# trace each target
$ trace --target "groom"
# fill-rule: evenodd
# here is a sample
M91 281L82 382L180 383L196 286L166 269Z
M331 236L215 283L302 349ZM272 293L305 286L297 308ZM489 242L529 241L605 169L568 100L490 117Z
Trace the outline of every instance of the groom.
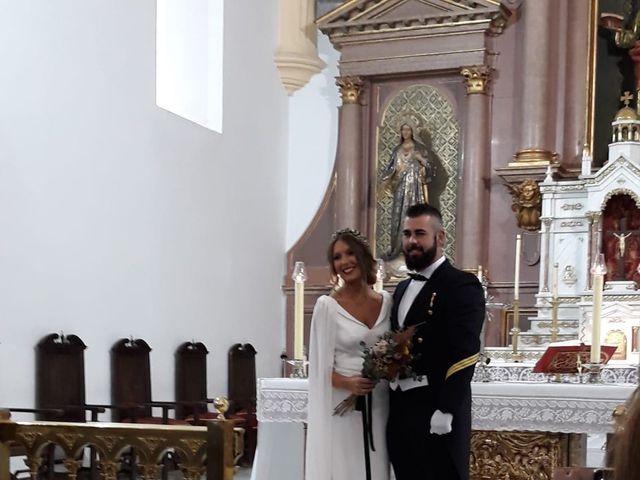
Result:
M402 233L402 247L407 267L415 273L409 274L412 278L399 283L394 294L394 305L391 316L392 327L395 331L415 324L413 371L422 378L399 379L391 383L390 411L387 432L388 450L397 480L435 479L440 480L468 480L471 426L471 382L480 347L479 337L485 313L485 301L482 288L476 276L454 268L443 255L445 236L440 211L426 204L410 206L407 212Z

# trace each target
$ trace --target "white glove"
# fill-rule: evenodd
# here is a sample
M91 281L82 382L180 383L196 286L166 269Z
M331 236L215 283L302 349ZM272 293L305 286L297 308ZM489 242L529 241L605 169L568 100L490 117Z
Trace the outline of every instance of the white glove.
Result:
M449 413L444 413L440 410L436 410L433 414L431 418L430 425L430 433L433 434L441 435L449 433L452 431L452 425L453 415Z

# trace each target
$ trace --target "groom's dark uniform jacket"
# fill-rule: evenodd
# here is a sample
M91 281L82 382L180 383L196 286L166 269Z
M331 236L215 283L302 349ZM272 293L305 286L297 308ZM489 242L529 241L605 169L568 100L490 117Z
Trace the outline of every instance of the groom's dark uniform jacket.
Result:
M485 301L483 289L475 275L456 269L446 259L433 273L417 295L405 318L404 327L420 324L413 339L413 353L418 356L413 363L414 373L427 376L428 385L405 391L397 390L391 392L391 409L388 432L389 451L398 480L432 478L424 473L429 472L440 480L468 480L471 426L471 381L480 350L480 334L485 314ZM429 422L433 413L437 409L453 415L452 432L444 435L429 434ZM406 280L398 284L394 294L394 304L391 316L391 323L394 330L398 329L398 307L410 280ZM449 466L440 468L440 464L448 462Z

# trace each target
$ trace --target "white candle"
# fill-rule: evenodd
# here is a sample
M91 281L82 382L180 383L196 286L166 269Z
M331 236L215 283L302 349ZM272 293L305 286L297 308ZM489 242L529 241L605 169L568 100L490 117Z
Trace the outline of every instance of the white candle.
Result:
M477 273L477 277L481 284L483 281L483 269L482 265L478 265Z
M514 280L514 293L513 300L519 300L519 288L520 266L521 248L522 238L522 234L517 234L516 239L515 265Z
M601 316L603 296L604 276L607 272L604 254L599 253L596 258L591 270L593 277L593 296L592 319L592 328L591 363L600 363L601 351Z
M294 281L295 286L294 295L294 359L299 360L304 359L304 283L306 279L306 272L304 262L296 262L292 278Z
M295 295L294 318L294 359L303 359L304 328L304 282L300 281L295 282Z
M559 269L559 265L558 263L554 263L553 269L552 286L552 296L554 300L558 298L558 283Z
M593 300L592 323L591 359L591 363L599 363L601 355L601 312L602 306L603 284L604 276L601 274L593 274Z

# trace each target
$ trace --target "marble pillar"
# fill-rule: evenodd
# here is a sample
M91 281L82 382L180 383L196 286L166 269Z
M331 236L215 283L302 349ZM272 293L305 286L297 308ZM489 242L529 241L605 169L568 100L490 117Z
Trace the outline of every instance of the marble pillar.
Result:
M564 136L561 166L563 170L579 174L581 167L582 152L586 142L585 131L585 120L587 101L588 63L589 41L589 3L582 0L568 0L568 12L566 28L566 61L564 107Z
M362 110L360 99L364 83L362 78L356 77L343 76L337 78L336 83L340 89L342 100L339 115L339 127L336 160L336 182L334 230L348 227L362 230L363 223L363 191L362 126Z
M459 220L456 262L460 268L471 270L475 269L480 265L486 265L486 242L481 240L485 238L488 215L488 190L490 139L490 127L488 86L492 69L485 65L464 67L461 71L466 85L467 103L464 122L465 134L463 162L461 172L462 180L461 199L459 206Z
M556 116L555 100L556 74L553 64L553 59L556 36L555 24L559 11L559 2L555 0L528 0L522 4L522 47L520 51L520 80L522 101L518 106L520 113L519 126L521 130L518 150L515 155L515 160L509 166L543 166L555 161L556 155L554 151Z

